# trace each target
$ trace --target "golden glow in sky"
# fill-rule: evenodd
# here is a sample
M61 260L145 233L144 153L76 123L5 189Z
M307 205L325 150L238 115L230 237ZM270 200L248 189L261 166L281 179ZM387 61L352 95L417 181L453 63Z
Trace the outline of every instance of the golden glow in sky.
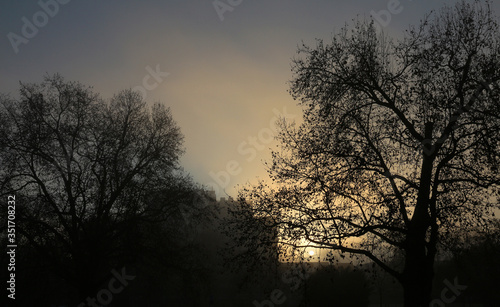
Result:
M218 196L236 195L236 185L268 178L262 161L270 158L270 149L277 145L267 132L277 109L301 117L300 110L288 92L288 81L292 79L290 64L300 44L315 45L315 38L330 39L333 33L357 17L379 16L384 32L393 36L401 33L411 23L418 23L421 17L431 9L440 8L445 1L418 1L402 0L392 15L381 14L382 10L387 10L388 0L332 1L243 1L232 9L222 13L214 8L212 1L134 1L69 1L63 5L24 41L13 47L6 34L23 35L23 16L28 20L43 10L36 1L2 1L0 12L4 41L0 46L2 57L2 72L0 76L0 92L16 96L20 82L40 82L45 74L60 73L66 80L77 81L91 86L106 99L123 89L141 87L145 89L145 99L152 103L159 101L169 106L185 137L185 154L181 163L197 182L218 188ZM494 0L493 8L498 12L500 3Z

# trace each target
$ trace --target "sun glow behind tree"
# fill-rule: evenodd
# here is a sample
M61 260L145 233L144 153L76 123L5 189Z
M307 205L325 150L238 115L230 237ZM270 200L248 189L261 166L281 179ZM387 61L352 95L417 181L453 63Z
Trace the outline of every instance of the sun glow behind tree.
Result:
M266 227L277 228L281 244L295 250L301 256L309 243L328 249L356 255L372 261L399 281L404 289L407 306L424 306L430 302L435 259L442 240L457 228L486 227L493 222L493 209L498 207L500 150L499 133L500 129L498 99L500 92L500 33L496 16L491 12L489 3L460 1L453 7L446 6L439 12L425 16L420 25L408 28L403 39L392 40L377 33L373 23L360 20L334 34L331 44L318 40L314 47L302 45L293 63L294 78L290 83L292 95L304 109L303 122L300 126L290 123L282 127L278 138L282 146L273 153L272 162L268 164L270 178L279 185L273 187L264 182L242 189L240 199L251 203L254 215L270 219ZM404 266L394 265L393 259L404 259Z

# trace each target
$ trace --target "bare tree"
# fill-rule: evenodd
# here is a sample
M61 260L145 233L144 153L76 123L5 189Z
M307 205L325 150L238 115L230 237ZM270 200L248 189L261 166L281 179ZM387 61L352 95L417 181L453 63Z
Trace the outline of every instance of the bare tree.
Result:
M190 179L183 174L178 164L183 137L168 108L156 103L150 110L138 94L127 89L114 96L109 102L105 102L89 88L73 82L65 82L59 75L47 76L42 84L21 84L20 99L2 97L0 114L1 118L0 160L2 164L1 183L1 194L13 193L17 199L17 230L20 238L36 249L39 255L50 262L51 266L59 275L78 289L82 299L89 295L94 296L99 287L109 276L110 269L131 262L153 246L146 246L151 239L147 237L148 230L157 233L166 227L158 224L178 213L178 204L186 199L190 191Z
M419 26L409 28L401 40L392 40L376 32L373 23L359 21L351 28L342 28L328 45L319 39L315 47L302 46L293 62L294 77L291 83L291 93L304 109L303 124L284 123L280 134L281 150L274 152L268 171L274 184L261 183L241 190L240 204L252 203L253 217L265 218L267 227L277 228L279 243L299 249L311 244L318 248L364 257L378 265L397 279L403 287L405 306L428 306L431 299L434 261L440 239L456 229L466 229L472 225L487 227L494 207L498 207L500 147L499 143L500 115L500 31L488 3L475 2L471 4L462 1L453 7L446 7L425 17ZM400 267L390 260L396 255L405 260Z

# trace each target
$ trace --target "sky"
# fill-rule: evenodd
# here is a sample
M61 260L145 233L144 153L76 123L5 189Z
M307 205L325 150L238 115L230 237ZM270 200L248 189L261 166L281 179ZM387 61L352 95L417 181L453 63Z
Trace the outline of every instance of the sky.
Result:
M274 122L278 116L300 121L301 109L288 93L288 81L292 80L291 63L301 42L314 47L316 38L329 42L334 33L357 18L373 18L379 28L390 36L399 37L410 24L416 25L426 13L457 1L389 0L332 1L322 0L181 0L107 0L46 0L34 1L0 0L0 92L18 98L19 82L41 82L46 74L60 73L67 81L77 81L90 86L106 100L122 90L130 88L140 91L148 103L160 102L171 108L173 116L183 132L186 151L180 162L195 181L215 190L218 196L237 196L238 185L251 184L267 177L264 161L270 161L270 148L276 147ZM493 1L492 9L500 14L500 1Z

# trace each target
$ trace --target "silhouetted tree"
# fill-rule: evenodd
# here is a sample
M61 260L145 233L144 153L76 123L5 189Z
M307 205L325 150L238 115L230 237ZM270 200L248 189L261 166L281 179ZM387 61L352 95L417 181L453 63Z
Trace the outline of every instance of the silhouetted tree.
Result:
M474 225L486 227L491 219L492 208L498 206L500 147L500 87L500 31L488 4L477 1L471 4L462 1L453 7L445 7L438 13L432 13L425 17L419 26L409 28L401 40L392 40L376 32L373 23L357 22L352 29L343 28L328 45L319 39L315 47L302 46L293 62L294 77L291 83L291 93L304 109L303 122L298 127L293 123L283 123L280 135L281 150L273 153L272 163L268 165L273 186L263 182L241 190L240 202L252 204L253 217L267 218L267 226L277 229L280 243L297 249L313 244L320 248L339 251L371 260L397 279L403 287L405 306L428 306L432 287L434 260L440 238L457 229L466 229ZM405 263L396 267L390 265L392 256L402 257ZM384 253L391 246L391 255Z
M106 103L90 89L74 82L65 82L61 76L47 76L41 84L21 84L20 99L2 96L0 132L1 194L15 194L17 199L17 213L16 220L19 239L32 247L61 278L78 289L80 298L94 297L102 284L108 280L112 268L120 269L126 263L135 263L145 254L162 256L166 254L165 247L157 242L171 242L169 235L177 231L182 220L178 205L186 201L188 206L193 193L191 181L182 171L177 162L181 154L183 137L168 108L158 103L150 109L138 93L128 90L122 91ZM164 257L164 263L170 260Z

